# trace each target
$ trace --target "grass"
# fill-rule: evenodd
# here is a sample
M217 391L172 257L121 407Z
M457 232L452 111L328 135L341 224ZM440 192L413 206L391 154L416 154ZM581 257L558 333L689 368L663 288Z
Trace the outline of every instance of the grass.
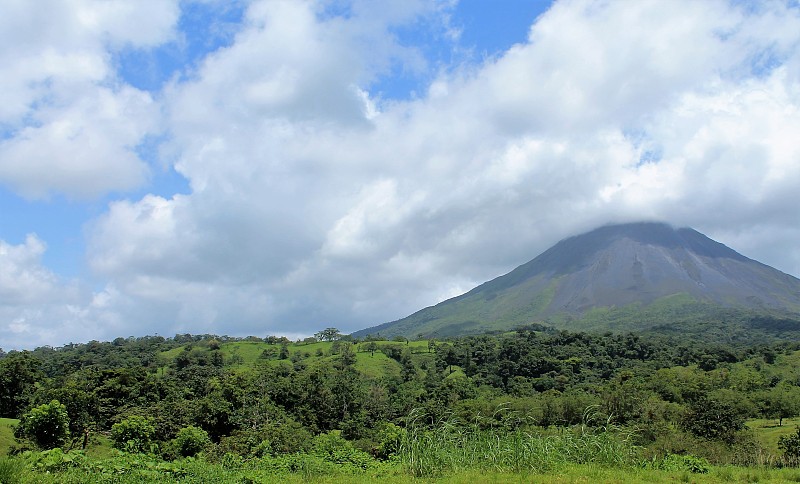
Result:
M20 420L7 418L0 418L0 455L6 455L11 447L15 443L14 436L14 427Z
M399 375L401 371L399 363L389 358L383 353L379 351L375 351L373 355L367 352L361 353L357 353L354 368L361 373L367 378L374 379L387 375Z
M190 462L179 466L186 472L180 477L148 472L100 474L96 472L88 473L83 468L73 468L64 472L46 473L41 472L33 473L21 466L19 459L0 459L0 479L6 465L7 474L19 478L1 482L46 484L111 483L135 483L150 482L173 483L203 483L212 482L225 484L282 482L290 484L311 483L345 484L358 483L406 484L411 483L473 484L477 482L491 484L554 483L677 483L682 482L701 483L752 483L756 482L783 483L800 482L800 470L794 469L741 468L735 467L712 467L707 474L694 474L683 471L669 471L632 467L611 467L592 463L586 464L569 463L555 470L543 473L513 472L491 469L460 469L439 476L412 478L398 466L383 468L379 472L319 474L305 471L276 473L252 468L230 468L201 461Z
M758 441L765 450L774 455L781 455L777 445L779 437L793 434L800 425L800 417L795 418L787 418L783 419L783 425L779 426L778 419L752 419L747 422L747 426L753 430Z

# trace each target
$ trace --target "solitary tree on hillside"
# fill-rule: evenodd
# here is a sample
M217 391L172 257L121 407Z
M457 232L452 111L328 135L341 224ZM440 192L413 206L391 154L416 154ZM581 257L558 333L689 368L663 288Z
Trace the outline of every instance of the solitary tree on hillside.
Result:
M333 341L338 340L341 336L340 331L336 328L331 327L323 330L315 334L315 336L318 340L325 341Z

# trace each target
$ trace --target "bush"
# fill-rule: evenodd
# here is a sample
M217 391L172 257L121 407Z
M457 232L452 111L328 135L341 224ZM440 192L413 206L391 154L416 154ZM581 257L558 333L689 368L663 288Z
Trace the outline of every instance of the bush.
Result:
M52 449L63 445L69 437L69 419L66 407L57 400L53 400L48 404L44 404L34 408L29 412L23 415L15 432L15 436L29 439L42 449Z
M86 462L86 457L81 451L66 453L59 448L52 449L40 452L26 452L22 454L22 458L26 460L30 467L37 472L51 473L64 471L70 468L79 467L83 466Z
M778 446L783 452L784 459L787 464L793 466L800 464L800 428L798 428L794 434L786 436L781 436L778 441Z
M171 447L178 456L187 457L195 456L211 443L210 439L207 432L195 426L189 426L181 429L171 443Z
M328 433L317 435L312 442L312 454L321 458L325 461L339 465L344 467L363 470L372 466L375 462L371 456L365 452L354 448L352 444L337 433L332 431Z
M402 444L407 438L407 430L390 422L384 422L379 426L377 434L378 444L375 449L375 456L380 459L388 459L399 454Z
M152 451L152 441L155 434L155 427L152 419L140 416L132 416L113 425L111 430L113 445L115 448L129 452L135 452L142 453Z
M686 455L667 454L663 459L657 460L653 459L652 467L656 469L668 471L687 471L693 473L700 473L704 474L709 472L709 462L704 458L688 454Z
M684 416L682 424L683 428L696 436L713 440L719 440L730 444L735 441L736 433L744 429L745 417L730 401L703 398L691 405Z

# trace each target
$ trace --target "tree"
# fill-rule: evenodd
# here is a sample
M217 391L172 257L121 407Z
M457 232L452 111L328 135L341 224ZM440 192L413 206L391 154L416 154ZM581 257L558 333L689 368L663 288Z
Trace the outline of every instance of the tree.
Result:
M331 327L323 330L315 334L315 336L318 340L325 341L335 341L341 337L340 331L336 328Z
M284 359L288 359L290 356L288 345L289 344L284 342L281 345L279 356L279 359L284 360Z
M179 430L177 435L171 444L175 452L182 457L188 457L195 456L211 443L208 433L202 429L194 426L189 426Z
M18 418L22 412L30 403L31 397L35 389L35 383L42 379L41 362L29 352L12 352L0 360L0 417Z
M764 395L763 412L767 417L779 419L779 426L782 426L783 419L793 417L800 413L800 388L784 383L782 383L771 389Z
M155 434L155 427L151 418L133 415L112 426L111 433L113 444L115 448L131 452L137 452L142 453L150 450L151 443Z
M731 402L705 397L691 404L683 420L683 427L698 437L729 442L733 442L736 433L744 428L746 418L735 407Z
M356 355L352 347L352 344L345 344L340 353L341 358L340 363L341 368L347 368L352 366L356 361Z
M789 465L797 466L800 461L800 428L798 428L794 434L779 437L778 446L783 452L784 458Z
M378 344L374 341L368 341L370 342L366 343L364 347L366 351L370 352L370 356L372 357L374 356L374 352L378 349Z
M66 407L57 400L53 400L49 403L41 405L34 408L29 412L23 415L15 432L16 436L30 439L38 446L43 449L51 449L63 445L69 437L69 419Z

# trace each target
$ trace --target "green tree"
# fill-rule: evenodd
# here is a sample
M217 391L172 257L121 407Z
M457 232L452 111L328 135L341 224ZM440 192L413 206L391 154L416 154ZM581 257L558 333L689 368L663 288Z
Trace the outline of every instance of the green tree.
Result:
M146 417L133 415L112 426L111 433L113 444L115 448L131 452L137 452L142 453L150 450L152 441L155 434L155 428L152 419Z
M357 357L352 344L346 343L342 348L340 352L340 369L348 368L355 364Z
M374 358L374 353L377 349L378 351L378 346L376 342L374 341L370 341L366 343L364 347L366 351L370 352L370 356Z
M35 384L43 378L41 367L41 361L29 352L9 352L4 358L0 359L0 417L18 418L24 409L29 405L35 389Z
M211 443L208 433L202 429L194 426L189 426L179 430L178 434L170 444L178 456L186 457L195 456Z
M682 424L684 428L699 437L728 442L733 442L736 433L744 428L746 418L737 409L731 402L705 397L692 403L684 416Z
M331 327L323 330L315 334L315 336L318 340L325 341L334 341L342 337L340 332L337 328Z
M779 437L778 446L783 452L784 459L789 465L796 466L800 463L800 428L798 428L794 434Z
M63 445L69 437L69 419L66 407L55 399L49 403L40 405L23 415L15 432L15 436L29 439L42 449L51 449Z
M781 383L771 389L763 395L762 412L766 417L779 419L779 426L782 426L783 419L797 416L800 411L800 388L794 386L786 383Z

